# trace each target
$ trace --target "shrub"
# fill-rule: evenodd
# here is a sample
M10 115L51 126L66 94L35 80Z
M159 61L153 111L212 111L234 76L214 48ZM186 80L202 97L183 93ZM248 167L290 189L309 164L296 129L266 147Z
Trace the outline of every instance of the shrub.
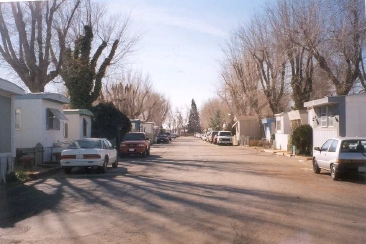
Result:
M298 127L292 132L292 145L294 145L298 151L299 155L310 155L312 147L313 138L312 134L312 127L309 125L302 125Z

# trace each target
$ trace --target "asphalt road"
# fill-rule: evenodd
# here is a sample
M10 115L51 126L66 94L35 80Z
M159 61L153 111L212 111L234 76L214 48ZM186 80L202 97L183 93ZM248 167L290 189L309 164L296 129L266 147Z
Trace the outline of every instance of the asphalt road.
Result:
M312 172L311 162L257 151L243 147L219 146L209 144L193 137L185 138L180 137L170 144L154 145L149 158L131 157L121 159L117 169L109 167L107 174L80 171L68 176L62 172L21 186L3 187L0 193L0 243L157 243L200 243L204 244L231 243L366 243L366 178L363 174L350 176L340 181L333 181L327 171L317 175Z

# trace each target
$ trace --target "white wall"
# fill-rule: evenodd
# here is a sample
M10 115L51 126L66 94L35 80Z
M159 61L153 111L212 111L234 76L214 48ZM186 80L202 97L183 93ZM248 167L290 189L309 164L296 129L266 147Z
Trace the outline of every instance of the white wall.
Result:
M287 151L289 136L289 134L277 134L276 132L275 137L275 149L279 150L283 150Z
M15 108L21 108L21 129L15 131L15 144L16 148L27 148L34 147L37 143L41 143L45 147L52 147L54 143L58 141L62 142L64 140L63 133L63 125L61 120L60 123L60 130L46 130L46 108L54 108L60 110L62 113L63 106L62 104L40 99L15 99Z
M64 122L68 124L68 137L64 139L66 140L64 141L70 141L81 138L80 137L80 131L79 120L80 115L78 114L65 114L65 115L67 118L69 120Z
M20 130L15 130L15 144L16 148L25 148L34 147L38 142L42 143L43 139L43 133L42 128L45 128L46 116L45 111L43 114L43 105L41 99L31 99L27 100L19 99L15 99L15 108L20 108L21 112L20 113L21 121Z

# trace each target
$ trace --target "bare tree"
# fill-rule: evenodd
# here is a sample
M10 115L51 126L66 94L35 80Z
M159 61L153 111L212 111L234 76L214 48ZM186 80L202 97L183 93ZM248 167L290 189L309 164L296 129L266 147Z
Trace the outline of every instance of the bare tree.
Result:
M139 118L143 113L146 110L148 98L153 93L152 86L150 80L148 76L143 77L142 73L134 73L131 71L126 72L117 83L113 83L105 87L103 98L107 101L113 102L116 107L130 118Z
M241 42L239 48L240 52L248 52L255 62L257 74L259 78L259 82L262 90L265 95L269 105L273 113L277 113L283 111L281 107L281 100L284 95L286 86L285 82L286 68L286 61L285 57L279 48L273 43L270 29L268 21L265 18L257 16L251 22L247 28L242 27L236 34Z
M62 54L64 50L65 42L74 15L80 4L80 0L67 1L65 0L52 0L43 2L38 1L32 2L24 2L0 3L0 33L1 37L0 46L0 52L2 57L5 61L17 74L29 89L33 92L43 92L45 85L55 78L59 73L62 62ZM57 53L55 43L56 42L59 48Z
M140 117L142 120L155 122L155 125L157 125L161 126L167 118L168 115L171 110L171 106L170 101L161 94L160 94L156 92L152 92L146 101L146 108L145 110Z
M297 18L296 19L298 28L292 40L296 44L306 49L317 61L319 65L326 73L328 77L334 85L337 95L347 95L359 78L364 86L364 77L360 71L362 56L363 43L365 32L365 12L364 1L360 0L317 1L313 0L309 1L296 11Z
M281 52L283 52L287 59L287 66L289 66L291 79L292 97L295 109L302 109L304 102L309 101L313 90L314 66L314 58L311 52L309 52L302 46L297 45L293 42L294 36L299 28L297 20L297 13L302 10L305 3L302 1L280 0L273 4L266 7L266 14L271 25L272 31L271 35L276 44L279 48Z

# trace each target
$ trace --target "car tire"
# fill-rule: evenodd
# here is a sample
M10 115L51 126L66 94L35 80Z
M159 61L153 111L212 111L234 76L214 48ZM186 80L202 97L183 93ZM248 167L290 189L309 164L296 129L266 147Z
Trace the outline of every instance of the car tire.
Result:
M313 170L315 174L319 174L321 170L318 165L316 160L314 157L313 162Z
M340 174L338 170L337 171L337 166L334 164L332 164L330 169L331 171L331 175L332 179L336 181L337 180L339 180L340 176Z
M118 166L118 156L115 161L112 165L113 168L117 168Z
M65 174L71 174L71 168L65 168L64 171Z
M147 156L150 156L150 149L148 149L147 154Z
M105 158L103 165L101 168L101 172L104 173L108 172L107 171L107 168L108 160L109 159Z

